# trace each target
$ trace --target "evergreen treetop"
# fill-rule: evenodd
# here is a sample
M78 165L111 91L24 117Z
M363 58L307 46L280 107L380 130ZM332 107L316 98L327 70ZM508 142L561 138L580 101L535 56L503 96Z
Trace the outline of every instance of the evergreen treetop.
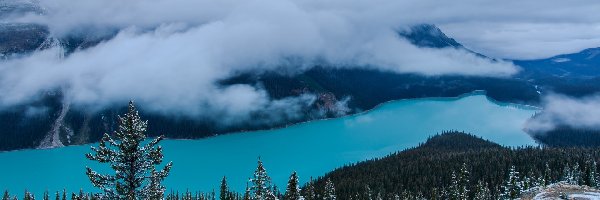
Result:
M99 144L98 148L90 147L94 153L85 154L88 159L102 163L107 163L114 170L114 174L100 174L88 167L86 173L94 186L100 189L105 193L100 197L111 199L125 199L130 200L142 198L143 199L159 199L163 198L165 188L160 184L168 175L172 166L171 161L167 164L158 172L155 166L161 164L163 157L162 148L157 144L164 138L160 136L143 145L143 143L146 138L145 132L147 128L147 122L141 120L139 115L132 101L129 101L128 111L124 117L119 116L119 121L118 130L114 132L114 138L107 134L104 135Z

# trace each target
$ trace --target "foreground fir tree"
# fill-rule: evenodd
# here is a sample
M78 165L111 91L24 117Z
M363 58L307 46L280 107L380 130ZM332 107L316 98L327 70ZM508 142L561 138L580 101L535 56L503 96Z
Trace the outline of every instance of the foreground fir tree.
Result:
M300 194L299 183L299 179L296 172L294 171L291 175L289 179L287 187L284 198L282 199L287 200L298 200L302 199L301 195Z
M85 154L88 159L102 163L107 163L114 170L114 174L100 174L88 167L86 173L93 185L105 192L99 196L104 199L124 199L128 200L141 199L163 199L165 187L160 184L168 175L172 165L171 161L167 164L159 171L156 170L156 166L162 163L163 157L162 148L157 144L164 138L161 136L156 138L144 145L142 144L146 138L145 133L147 126L147 122L141 120L133 102L129 102L128 113L123 117L119 117L119 125L118 129L114 134L114 139L106 133L101 140L98 148L92 147L93 154Z
M252 195L251 199L256 200L272 200L277 199L273 191L272 190L271 179L267 174L267 172L260 158L258 159L257 170L256 168L253 178L249 181L253 184L252 185L250 189L252 191Z

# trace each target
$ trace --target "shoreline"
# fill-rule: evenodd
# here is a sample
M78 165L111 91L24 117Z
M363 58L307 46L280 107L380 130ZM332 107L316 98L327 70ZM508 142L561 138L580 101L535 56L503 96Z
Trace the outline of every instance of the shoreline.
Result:
M542 108L532 105L504 102L496 100L488 96L486 90L475 90L452 97L434 97L412 98L390 100L381 103L369 109L354 113L337 117L333 117L318 119L316 119L300 122L284 125L267 129L239 131L220 134L216 134L211 136L195 138L171 138L165 137L164 140L177 141L199 140L210 139L223 136L239 134L252 134L258 132L270 131L297 126L301 126L310 123L352 117L367 114L391 103L411 101L446 101L450 100L454 101L473 96L485 96L487 100L496 105L506 107L513 107L517 109L534 110L542 110ZM4 151L0 151L0 154L5 153L13 152L41 151L46 150L50 151L65 148L73 148L97 144L99 142L94 142L92 143L73 145L69 145L62 147L40 148L31 148L19 149Z

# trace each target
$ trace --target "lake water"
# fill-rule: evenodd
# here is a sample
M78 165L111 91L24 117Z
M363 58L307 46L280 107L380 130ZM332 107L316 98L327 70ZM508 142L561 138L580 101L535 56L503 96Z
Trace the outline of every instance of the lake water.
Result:
M382 156L417 145L423 142L430 136L445 130L458 130L472 133L489 140L508 146L536 145L535 143L522 129L524 122L535 113L535 109L517 105L499 103L491 101L481 94L472 94L454 98L433 98L395 101L384 104L368 112L340 118L310 122L279 129L231 134L200 140L163 140L165 159L174 163L171 175L165 180L168 190L210 191L214 188L217 192L222 176L227 176L230 186L241 192L255 169L257 157L261 157L269 174L278 187L284 189L289 175L294 170L298 172L302 182L307 181L311 176L316 177L343 165ZM0 153L0 190L6 189L21 196L25 188L39 195L46 190L53 192L65 189L77 192L81 188L87 191L94 191L85 174L85 165L98 166L85 159L84 154L90 152L88 145L45 150L26 150Z

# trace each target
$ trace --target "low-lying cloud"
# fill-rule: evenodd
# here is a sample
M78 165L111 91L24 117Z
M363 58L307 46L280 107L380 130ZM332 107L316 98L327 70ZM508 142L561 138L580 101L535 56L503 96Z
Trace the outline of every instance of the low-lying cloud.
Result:
M55 33L63 33L84 27L109 27L123 28L133 26L148 28L167 23L186 23L193 26L234 18L257 20L262 17L272 20L289 21L293 23L305 23L297 19L311 19L324 25L330 25L329 29L343 29L351 27L363 27L357 32L351 32L355 35L363 34L367 36L384 28L419 23L430 23L438 25L448 34L474 50L496 58L519 59L544 58L559 54L575 52L585 48L600 46L600 13L600 3L596 0L533 0L529 1L513 0L498 1L494 0L470 0L448 1L418 0L373 0L369 1L357 0L332 0L328 1L312 0L222 0L218 1L208 0L77 0L43 0L38 2L43 8L44 16L36 14L14 20L49 24Z
M544 108L543 111L533 118L527 123L526 128L530 130L543 132L551 130L559 126L567 126L575 128L588 129L600 129L600 103L600 94L580 98L576 98L557 94L552 94L547 96L543 100L543 104Z
M9 20L16 22L34 22L48 25L53 35L58 36L89 28L121 30L116 37L91 48L62 57L60 47L37 52L30 56L0 62L0 104L5 107L30 102L46 90L61 89L67 99L75 105L100 108L134 99L155 112L236 120L252 119L259 111L272 110L276 118L290 117L315 101L315 95L308 94L282 99L273 99L259 86L242 84L223 86L217 82L239 74L281 71L296 73L306 70L317 64L330 67L367 68L399 73L414 73L428 76L457 75L506 77L517 72L517 68L509 62L488 60L461 49L439 49L419 48L400 38L394 30L422 22L441 22L442 16L421 13L422 19L417 19L410 8L431 9L431 4L379 0L373 2L351 1L276 0L247 1L233 0L218 1L198 0L133 0L129 1L111 0L46 0L38 2L46 14L33 14ZM462 18L446 18L449 23Z

